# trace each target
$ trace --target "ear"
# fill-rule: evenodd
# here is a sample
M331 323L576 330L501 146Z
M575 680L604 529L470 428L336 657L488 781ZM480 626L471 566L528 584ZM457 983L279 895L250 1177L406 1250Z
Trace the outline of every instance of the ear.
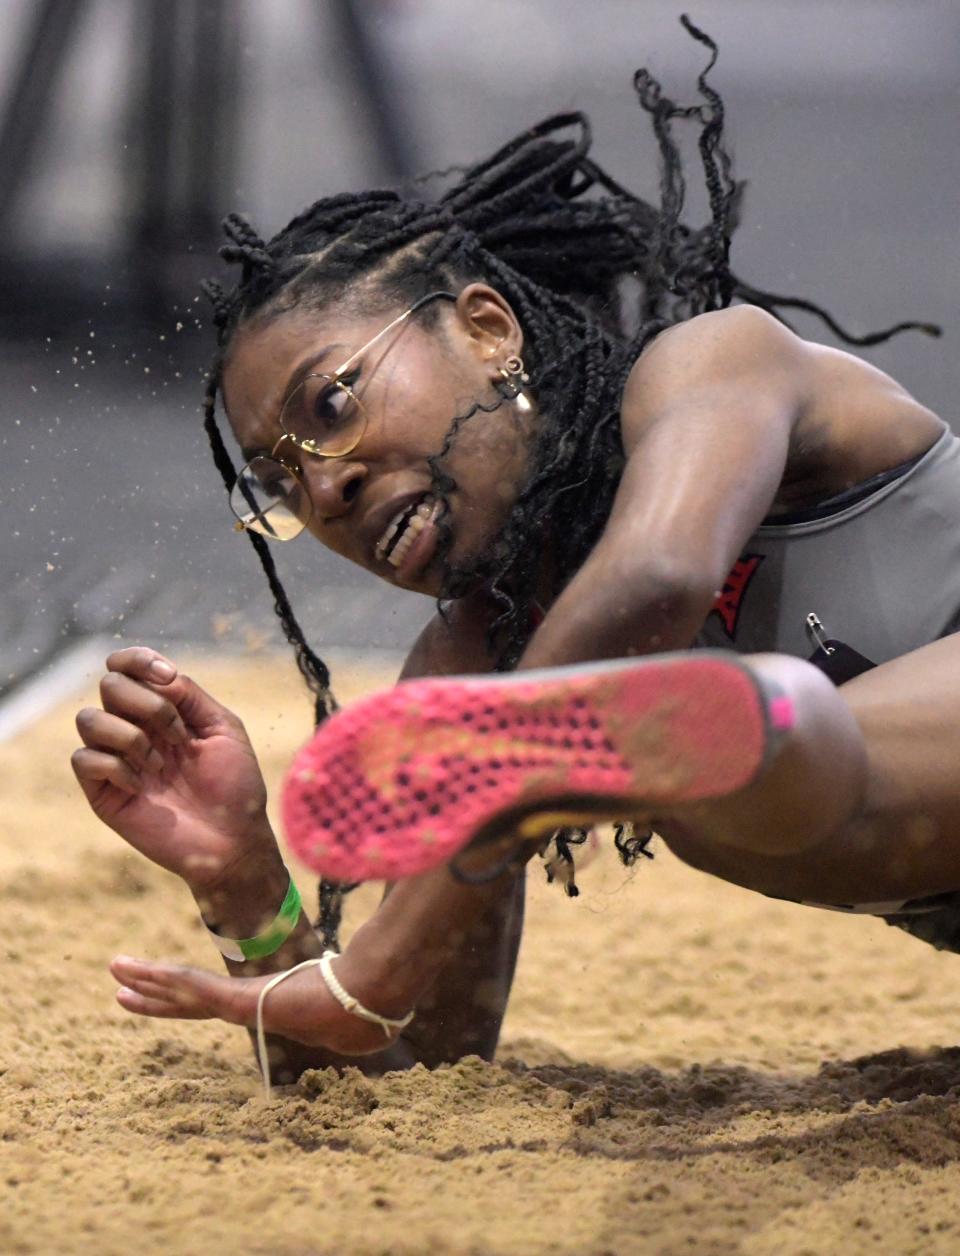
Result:
M470 347L480 360L490 365L493 373L512 355L522 355L523 334L513 309L501 294L485 283L475 282L464 288L459 294L456 304L456 316L462 332L468 337Z

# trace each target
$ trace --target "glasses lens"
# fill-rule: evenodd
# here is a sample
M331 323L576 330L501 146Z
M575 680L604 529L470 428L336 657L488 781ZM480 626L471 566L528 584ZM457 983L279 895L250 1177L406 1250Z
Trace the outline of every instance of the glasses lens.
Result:
M231 492L230 505L237 518L244 527L276 540L291 540L299 534L309 520L311 512L310 499L304 488L288 468L271 458L259 457L254 459L243 468Z
M338 379L320 373L307 377L288 398L281 415L281 425L284 432L294 439L295 443L309 451L334 457L351 452L360 441L366 426L366 417L361 404L351 388L356 375Z

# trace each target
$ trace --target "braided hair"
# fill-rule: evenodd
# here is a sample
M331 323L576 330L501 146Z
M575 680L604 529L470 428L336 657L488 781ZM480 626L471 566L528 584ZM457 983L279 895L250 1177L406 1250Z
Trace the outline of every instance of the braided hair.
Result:
M414 302L428 292L485 280L509 301L523 329L526 367L540 418L529 455L528 474L506 521L484 554L454 569L445 559L441 605L483 582L497 608L489 639L498 668L514 667L531 632L543 543L551 534L565 536L550 577L557 594L584 562L608 518L624 461L619 422L621 393L641 348L670 325L739 300L758 305L784 321L783 308L812 311L848 344L872 345L909 326L938 335L928 324L903 323L871 336L854 337L812 301L769 294L740 281L729 268L730 238L737 224L743 185L735 181L723 141L724 102L706 79L718 56L714 41L684 16L680 22L711 54L697 81L701 101L682 107L668 97L647 69L637 71L633 85L641 108L651 119L660 154L660 205L653 206L618 183L592 159L590 120L580 112L559 113L523 132L485 160L462 171L457 182L433 201L406 200L390 189L327 197L309 206L268 242L241 215L230 214L223 223L228 240L220 256L242 267L238 285L229 293L213 281L205 285L218 335L218 354L208 378L204 403L205 425L217 467L229 489L236 474L216 424L215 409L225 352L236 329L254 316L263 321L297 308L321 311L337 300L365 313ZM318 723L335 710L328 669L308 644L289 604L263 537L247 532L267 575L278 617L315 702ZM699 126L698 149L709 200L710 221L698 230L682 222L686 182L672 123L689 119ZM433 493L444 505L439 520L442 555L450 551L449 497L458 487L445 462L465 422L503 403L479 401L453 420L441 448L429 460ZM321 886L321 927L333 942L341 904L337 887ZM423 324L429 328L436 316L427 309Z

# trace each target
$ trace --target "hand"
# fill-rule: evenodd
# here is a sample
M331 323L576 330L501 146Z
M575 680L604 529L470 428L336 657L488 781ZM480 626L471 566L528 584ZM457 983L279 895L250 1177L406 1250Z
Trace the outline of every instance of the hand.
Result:
M257 977L228 977L190 967L117 956L110 966L112 975L121 983L116 1000L126 1010L140 1015L159 1018L196 1019L215 1018L254 1029L259 992L274 974ZM331 994L317 968L311 967L298 972L275 988L264 1000L263 1017L265 1031L309 1046L320 1047L344 1056L368 1055L383 1051L398 1035L387 1038L381 1028L346 1012Z
M75 722L85 746L72 754L72 768L95 814L139 851L164 868L179 875L195 890L216 884L237 865L263 858L280 859L265 813L266 789L256 758L241 721L155 651L137 646L110 654L100 688L102 707L81 709Z

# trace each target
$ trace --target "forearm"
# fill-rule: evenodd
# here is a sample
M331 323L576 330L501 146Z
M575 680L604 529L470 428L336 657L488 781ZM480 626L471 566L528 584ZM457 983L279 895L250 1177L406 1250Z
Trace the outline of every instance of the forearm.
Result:
M347 988L363 1002L388 1016L399 1017L415 1007L418 1014L398 1042L407 1044L415 1059L430 1066L474 1053L492 1059L510 992L523 925L525 871L508 872L485 886L466 886L457 882L445 866L393 886L376 914L357 932L338 964L338 972Z
M558 666L599 659L633 656L690 648L708 612L714 595L702 581L686 580L677 574L642 566L635 558L598 547L553 605L524 652L518 667L526 669Z
M495 1054L512 987L523 929L526 881L524 870L502 887L502 896L481 919L475 932L469 936L459 956L451 955L432 986L420 1000L417 1017L404 1036L414 1049L418 1059L430 1067L472 1054L490 1060Z

